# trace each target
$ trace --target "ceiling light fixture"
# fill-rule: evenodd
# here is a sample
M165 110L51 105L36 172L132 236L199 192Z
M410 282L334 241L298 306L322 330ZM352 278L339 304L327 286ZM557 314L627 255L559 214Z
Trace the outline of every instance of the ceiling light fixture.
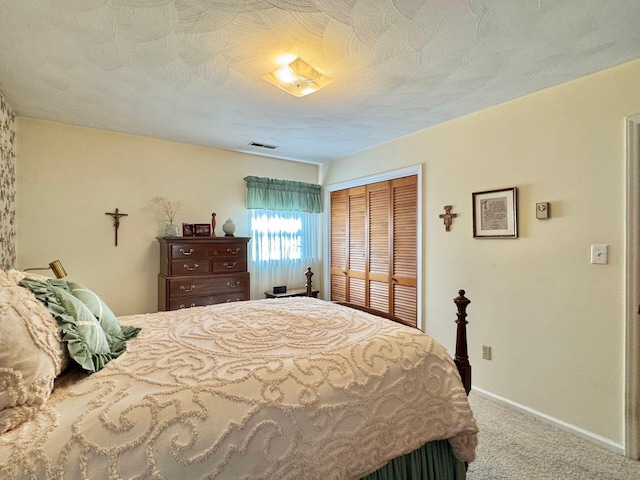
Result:
M297 97L301 97L314 92L332 83L334 80L323 75L314 68L299 57L271 73L263 76L263 78L280 88Z

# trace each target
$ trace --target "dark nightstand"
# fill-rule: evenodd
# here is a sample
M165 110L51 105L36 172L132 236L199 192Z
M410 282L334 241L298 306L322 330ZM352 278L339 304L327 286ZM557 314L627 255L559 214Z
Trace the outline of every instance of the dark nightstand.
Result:
M288 290L284 293L279 293L275 294L271 291L264 292L265 298L277 298L298 297L302 297L307 296L307 289L303 287L304 288L297 288ZM319 294L319 290L312 290L311 295L312 297L317 298L318 294Z

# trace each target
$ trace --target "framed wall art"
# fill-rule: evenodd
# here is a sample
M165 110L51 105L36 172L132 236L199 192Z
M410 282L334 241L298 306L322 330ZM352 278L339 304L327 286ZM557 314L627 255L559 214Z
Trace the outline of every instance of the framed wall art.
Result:
M517 221L517 187L510 188L480 192L476 192L472 194L473 206L473 234L474 238L518 238Z

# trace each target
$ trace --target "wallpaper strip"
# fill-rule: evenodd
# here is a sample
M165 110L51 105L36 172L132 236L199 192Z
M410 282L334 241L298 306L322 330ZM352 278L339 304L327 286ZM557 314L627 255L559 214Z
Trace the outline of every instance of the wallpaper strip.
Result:
M5 270L13 268L16 260L16 232L15 221L16 211L15 198L16 168L15 141L16 137L15 114L0 92L0 269Z

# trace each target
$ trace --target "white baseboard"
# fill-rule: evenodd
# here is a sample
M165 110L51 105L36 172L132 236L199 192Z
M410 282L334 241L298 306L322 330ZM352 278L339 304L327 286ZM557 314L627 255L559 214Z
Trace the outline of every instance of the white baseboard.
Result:
M471 391L476 394L486 397L509 406L525 414L529 415L547 423L551 424L565 431L569 432L616 453L623 455L625 454L625 450L624 446L606 438L556 418L537 411L521 404L474 386Z

